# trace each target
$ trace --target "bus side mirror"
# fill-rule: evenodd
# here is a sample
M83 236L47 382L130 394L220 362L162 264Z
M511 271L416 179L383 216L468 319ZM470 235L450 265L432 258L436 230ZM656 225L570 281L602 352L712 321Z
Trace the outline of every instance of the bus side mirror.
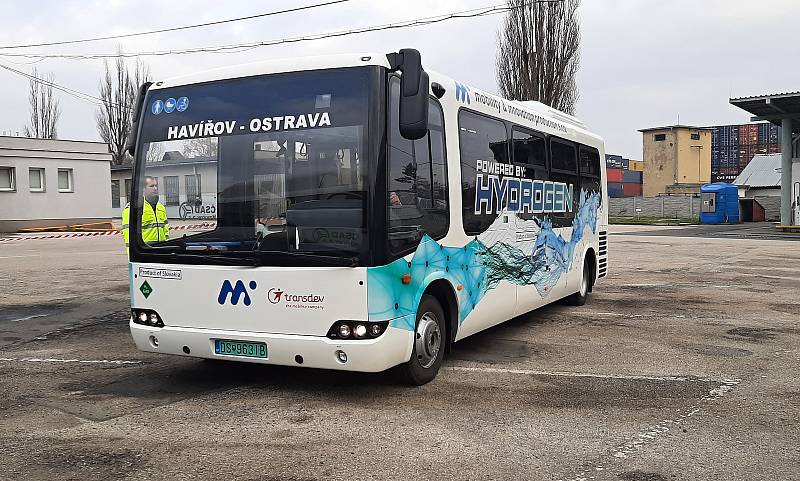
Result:
M402 136L409 140L417 140L423 138L428 132L428 105L429 77L422 67L420 53L414 49L402 49L397 53L391 53L386 56L393 70L401 71L401 78L399 108L399 129Z
M138 129L139 120L142 112L142 108L147 91L152 84L152 82L145 82L140 87L138 95L135 104L130 130L126 140L125 150L132 156L134 156L136 148Z

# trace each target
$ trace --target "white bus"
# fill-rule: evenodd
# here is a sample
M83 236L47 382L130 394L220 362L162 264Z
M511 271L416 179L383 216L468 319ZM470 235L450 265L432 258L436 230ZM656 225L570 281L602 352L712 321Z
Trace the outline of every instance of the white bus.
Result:
M490 327L560 299L582 306L598 280L607 274L607 198L603 140L573 117L536 102L509 101L422 68L418 51L406 48L397 53L332 56L259 63L209 71L142 85L129 147L136 160L130 222L131 333L138 348L149 352L279 365L372 372L393 368L405 381L419 385L434 379L451 344ZM195 201L205 215L203 223L171 219L168 240L146 243L141 236L143 211L164 203L169 208Z

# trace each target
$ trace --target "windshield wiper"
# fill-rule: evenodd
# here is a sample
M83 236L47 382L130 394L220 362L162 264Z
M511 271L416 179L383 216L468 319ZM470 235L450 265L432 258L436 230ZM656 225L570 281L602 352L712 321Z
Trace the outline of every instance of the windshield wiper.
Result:
M337 266L354 267L358 264L358 257L342 257L330 255L314 254L292 251L266 250L258 250L258 254L285 256L295 257L322 262ZM259 258L254 260L258 262Z
M246 250L226 250L212 248L191 252L184 243L165 247L165 250L171 247L169 251L160 253L160 255L167 255L176 260L186 258L217 261L222 264L229 265L258 267L264 265L261 261L264 256L291 257L300 258L335 266L354 267L358 265L358 258L351 256L347 257L291 251L254 249Z
M172 259L177 260L188 258L202 260L213 260L226 265L241 266L246 267L251 265L255 260L255 258L251 256L245 257L203 253L205 254L198 254L181 251L177 252L165 253L165 255L169 255Z

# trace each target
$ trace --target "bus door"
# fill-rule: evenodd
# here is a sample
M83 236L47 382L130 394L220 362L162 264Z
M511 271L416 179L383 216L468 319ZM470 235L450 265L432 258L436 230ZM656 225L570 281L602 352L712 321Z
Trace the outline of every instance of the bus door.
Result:
M524 168L524 177L537 183L549 180L548 161L546 141L545 137L541 134L514 126L512 132L511 152L513 165ZM519 219L516 225L516 247L526 254L531 256L540 233L543 214L536 212L536 206L544 201L534 195L534 212L524 208L518 215ZM519 315L541 306L546 303L546 298L541 295L539 291L541 287L529 282L520 284L517 289L517 303L515 315Z

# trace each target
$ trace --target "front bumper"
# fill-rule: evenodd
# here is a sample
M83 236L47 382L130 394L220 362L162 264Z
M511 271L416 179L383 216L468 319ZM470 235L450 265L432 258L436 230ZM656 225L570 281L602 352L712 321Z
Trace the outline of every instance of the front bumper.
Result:
M413 345L413 331L389 327L383 335L376 339L366 340L333 340L325 337L247 332L176 327L155 328L129 322L131 333L137 347L140 351L202 358L237 361L253 363L342 370L366 372L380 372L409 360ZM214 354L214 339L221 339L263 342L267 344L268 359L251 358ZM347 353L347 363L340 362L336 356L337 349ZM295 360L298 354L303 360L302 365ZM157 346L151 340L151 335L157 339ZM183 349L188 347L189 355Z

